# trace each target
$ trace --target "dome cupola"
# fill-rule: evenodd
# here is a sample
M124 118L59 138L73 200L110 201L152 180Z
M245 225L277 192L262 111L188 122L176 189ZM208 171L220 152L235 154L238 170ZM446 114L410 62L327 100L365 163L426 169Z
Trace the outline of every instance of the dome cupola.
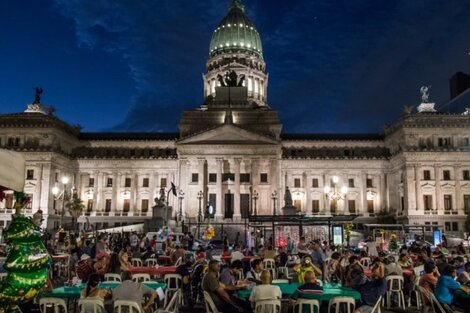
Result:
M255 26L244 13L244 8L239 0L232 0L232 3L228 13L222 20L214 31L210 44L209 52L211 57L221 53L243 52L248 54L252 54L263 60L263 54L260 36Z

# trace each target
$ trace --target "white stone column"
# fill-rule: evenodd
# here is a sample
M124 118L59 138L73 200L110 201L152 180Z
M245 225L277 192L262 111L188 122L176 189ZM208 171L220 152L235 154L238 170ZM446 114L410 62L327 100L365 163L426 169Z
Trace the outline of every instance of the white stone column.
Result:
M131 194L131 201L130 201L132 205L131 204L130 212L137 212L138 210L138 204L139 194L138 192L140 183L139 178L140 178L138 174L139 173L134 173L134 182Z
M233 218L237 220L241 219L240 204L240 168L241 158L236 158L234 159L235 171L234 192L234 213Z
M276 214L278 215L282 215L283 213L281 210L281 203L282 203L280 199L284 199L284 193L279 190L278 174L278 160L275 158L271 158L270 161L270 171L271 183L270 181L271 188L271 192L272 194L275 190L277 194L277 198L275 206L276 206ZM272 207L270 211L273 213L274 207ZM270 206L273 206L272 202Z
M455 190L455 200L453 199L454 204L455 206L453 208L454 210L459 212L459 214L464 214L463 200L463 196L461 193L461 166L457 164L454 168L454 172Z
M34 195L32 206L33 213L40 209L41 196L42 184L42 177L43 167L42 163L37 165L36 184L35 191L33 195Z
M304 173L305 179L304 189L306 194L305 195L306 202L305 207L303 211L307 213L311 213L312 211L312 196L311 187L312 177L310 173Z
M223 169L224 163L224 159L222 158L218 158L216 159L217 167L217 179L216 188L217 192L216 199L216 212L215 216L216 220L220 220L223 218L224 214L223 210L224 210L222 203L223 203L222 199L223 199L222 178Z
M385 199L386 199L385 195L386 193L386 189L385 174L384 173L380 173L379 177L380 191L380 210L387 210L388 212L388 208L387 208L385 203L386 203Z
M436 210L438 210L438 215L443 214L443 203L441 185L441 181L440 177L441 173L441 169L440 164L435 164L434 166L436 190L435 209Z
M119 203L121 198L122 182L122 175L124 175L120 172L118 172L115 184L113 182L113 186L115 185L114 202L113 200L111 212L122 211L119 207Z
M422 205L423 198L422 195L420 183L420 169L418 165L414 165L414 176L415 180L416 200L416 211L419 211L421 207L422 208L424 209L424 205Z
M367 207L367 175L365 172L361 172L360 179L360 196L361 194L360 203L359 210L360 210L359 214L363 214L367 212L368 212Z
M190 194L189 191L189 186L187 179L189 174L188 171L188 161L185 159L179 161L180 168L180 172L179 170L180 175L179 180L179 184L180 188L188 188L187 190L182 190L185 194L185 196L183 200L182 205L183 216L194 217L198 218L197 217L197 211L195 212L191 212L187 210L187 206L186 204L190 202L188 198Z
M103 196L104 198L103 191L103 180L104 180L102 171L98 173L97 182L96 181L97 185L97 209L98 207L100 211L104 211L103 202Z

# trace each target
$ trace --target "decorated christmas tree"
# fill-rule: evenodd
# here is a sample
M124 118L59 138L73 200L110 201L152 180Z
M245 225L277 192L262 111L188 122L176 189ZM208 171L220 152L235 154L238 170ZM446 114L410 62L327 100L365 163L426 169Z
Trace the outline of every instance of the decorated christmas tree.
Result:
M390 251L394 251L398 250L399 246L398 248L397 238L395 234L391 234L390 239L389 245L389 249Z
M48 269L51 263L51 259L41 239L42 235L32 218L21 215L20 211L28 202L23 193L15 193L16 203L16 213L12 216L12 220L9 226L4 232L4 238L8 243L7 256L4 264L4 268L8 273L7 277L0 283L0 307L7 312L18 311L17 305L31 300L47 285L47 275Z

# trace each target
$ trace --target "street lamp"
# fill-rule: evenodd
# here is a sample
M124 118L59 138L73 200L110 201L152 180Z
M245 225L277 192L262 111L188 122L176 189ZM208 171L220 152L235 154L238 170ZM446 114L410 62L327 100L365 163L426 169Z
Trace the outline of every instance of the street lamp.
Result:
M201 202L203 198L203 192L201 191L199 191L197 195L197 198L199 202L198 216L197 219L198 223L197 228L197 236L199 239L200 231L200 224L202 220L202 213Z
M254 203L254 215L257 216L257 202L259 195L256 190L254 190L252 196Z
M348 191L348 187L344 185L339 189L338 186L339 179L338 176L333 176L332 178L333 186L333 190L329 185L325 185L324 190L325 195L328 200L332 200L336 202L340 200L344 200L346 198ZM335 212L333 213L336 213L336 208L335 206Z
M179 212L176 220L182 221L183 217L182 208L182 202L184 198L185 193L180 189L178 197L179 201Z
M278 196L277 191L275 191L271 194L271 198L273 201L273 215L276 216L276 202L278 198Z
M68 196L67 193L67 186L69 182L69 177L65 176L64 175L61 179L62 187L62 191L56 184L51 190L54 197L54 200L62 199L62 205L60 221L60 228L62 228L65 211L65 200L66 202Z

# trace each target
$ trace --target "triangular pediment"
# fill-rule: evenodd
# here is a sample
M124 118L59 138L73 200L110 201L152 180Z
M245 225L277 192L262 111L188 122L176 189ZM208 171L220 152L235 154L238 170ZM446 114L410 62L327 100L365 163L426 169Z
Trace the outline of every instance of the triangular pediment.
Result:
M178 141L178 144L253 144L257 145L268 144L278 144L279 142L274 139L244 129L232 124L225 124L214 128L182 139Z

